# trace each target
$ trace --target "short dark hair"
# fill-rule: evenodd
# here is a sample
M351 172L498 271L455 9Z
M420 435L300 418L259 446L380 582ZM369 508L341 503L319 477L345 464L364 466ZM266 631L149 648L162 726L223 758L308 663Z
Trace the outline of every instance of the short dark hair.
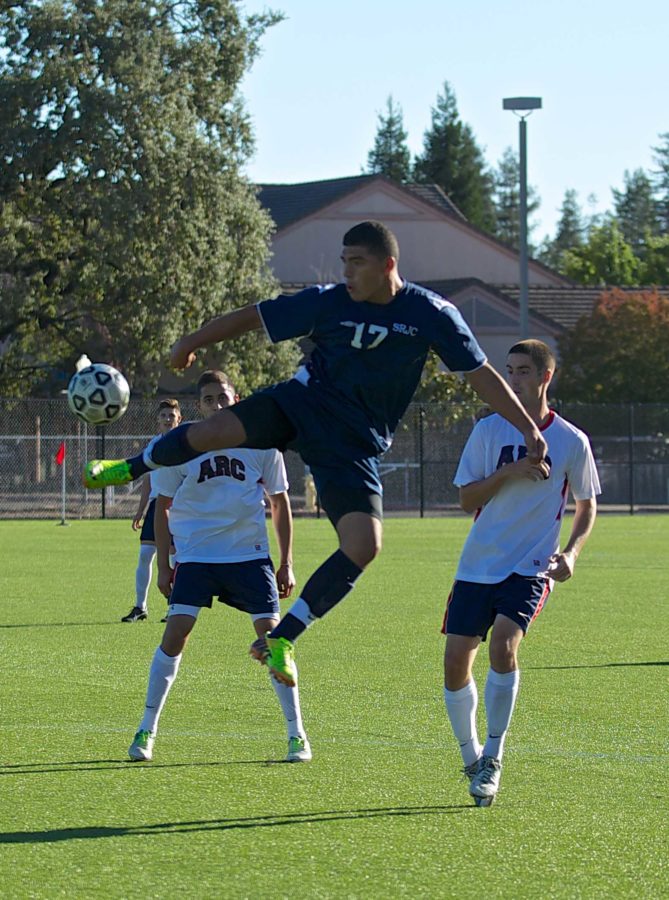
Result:
M529 356L536 367L538 372L542 373L548 370L555 373L556 365L556 358L553 352L545 342L535 339L526 339L518 342L513 345L508 352L508 354L520 354Z
M167 398L160 401L158 408L159 412L164 409L170 409L174 410L179 413L181 412L180 407L179 401L174 398Z
M236 392L234 386L225 374L225 373L220 370L206 370L198 379L196 387L198 396L199 396L203 387L212 384L219 384L226 388L230 388L235 394Z
M366 221L356 225L347 231L343 239L343 246L363 246L372 254L381 258L392 257L399 261L399 246L396 236L386 225L377 221Z

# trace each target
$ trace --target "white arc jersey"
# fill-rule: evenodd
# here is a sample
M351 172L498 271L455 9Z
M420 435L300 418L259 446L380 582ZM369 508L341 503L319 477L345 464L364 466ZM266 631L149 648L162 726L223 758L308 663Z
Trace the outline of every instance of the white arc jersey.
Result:
M157 498L159 492L156 486L155 478L156 470L152 470L146 475L149 479L150 485L149 502Z
M264 492L273 495L287 491L288 485L284 461L279 451L233 448L207 452L180 466L157 469L151 473L159 494L173 499L169 514L169 526L175 545L177 562L229 563L264 558L270 554L265 519Z
M534 577L546 572L549 559L559 548L560 527L569 489L577 500L591 499L600 493L598 474L587 436L579 429L552 411L541 431L548 445L547 458L551 468L549 478L538 482L527 479L512 479L503 484L500 489L478 512L464 546L455 579L480 583L499 583L513 573ZM504 464L516 461L527 453L522 433L496 413L492 414L476 424L465 446L453 483L459 487L487 478Z

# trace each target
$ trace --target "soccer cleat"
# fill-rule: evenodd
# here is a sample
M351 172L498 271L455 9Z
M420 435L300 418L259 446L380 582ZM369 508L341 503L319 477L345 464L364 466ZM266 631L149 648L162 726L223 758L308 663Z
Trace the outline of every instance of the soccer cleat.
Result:
M463 776L471 783L476 775L477 774L480 761L480 758L474 762L468 765L463 766L462 771Z
M127 460L92 460L85 466L83 476L83 483L86 488L93 489L103 489L109 486L126 484L134 480Z
M290 737L288 743L288 752L286 758L286 762L303 762L312 760L312 752L307 737Z
M136 734L133 741L128 750L128 754L131 759L135 761L151 761L153 753L153 747L156 736L147 730L139 730Z
M148 618L146 610L142 609L138 607L133 607L129 614L121 618L121 622L135 622L145 620Z
M272 638L267 635L266 640L268 652L266 663L271 673L278 681L291 687L297 685L297 669L294 659L294 646L292 642L282 637Z
M252 658L258 661L262 665L266 664L269 654L266 639L265 637L261 637L254 641L249 649L249 653Z
M499 760L491 756L482 756L479 762L478 769L470 785L469 792L478 807L486 807L492 804L499 789L502 766Z

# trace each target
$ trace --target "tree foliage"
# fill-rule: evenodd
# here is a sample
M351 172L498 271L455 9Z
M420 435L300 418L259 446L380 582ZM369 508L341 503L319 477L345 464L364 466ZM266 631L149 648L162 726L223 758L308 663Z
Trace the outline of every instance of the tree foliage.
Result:
M580 248L583 244L586 228L584 217L578 201L577 191L568 188L565 192L554 239L545 241L539 255L542 262L558 271L563 271L564 255L567 250Z
M367 171L372 174L380 174L400 183L404 183L409 180L411 172L411 163L410 152L407 145L407 133L404 127L402 110L400 105L394 103L392 96L388 96L386 104L386 114L379 114L374 146L368 155Z
M518 250L520 243L520 166L518 156L509 146L504 152L494 176L496 217L496 236ZM528 249L533 252L531 245L531 233L534 227L531 218L540 206L540 201L535 187L527 186Z
M655 198L651 179L643 169L637 169L631 173L626 170L624 174L624 190L613 189L615 214L625 241L630 245L636 256L644 258L648 237L657 235L659 230L658 204Z
M81 352L119 366L139 390L153 390L168 347L178 335L217 314L267 295L274 288L267 264L271 224L241 171L252 149L252 135L237 87L257 54L261 36L279 17L271 12L243 18L235 0L80 0L33 1L0 8L0 41L6 50L0 59L0 342L0 388L5 391L43 382L48 371L67 370ZM242 391L279 376L291 362L292 348L273 351L254 335L236 352L218 358L234 370Z
M602 293L591 315L580 320L578 324L558 341L561 363L558 386L560 399L584 402L665 402L667 394L667 348L669 344L669 299L654 291L631 293L615 290Z
M588 285L613 285L620 286L638 284L640 263L632 248L625 240L617 221L613 218L609 218L600 225L591 228L587 241L581 246L564 252L562 270L566 276L581 284Z
M659 135L662 142L659 146L653 148L654 152L654 160L659 167L653 174L653 184L655 192L659 225L659 231L665 235L669 234L669 132Z
M493 179L486 165L483 154L476 142L471 127L460 120L456 97L449 83L445 81L443 90L431 112L431 127L424 133L423 153L416 158L414 165L414 177L417 182L438 184L472 224L491 232L495 231L495 208L492 197Z

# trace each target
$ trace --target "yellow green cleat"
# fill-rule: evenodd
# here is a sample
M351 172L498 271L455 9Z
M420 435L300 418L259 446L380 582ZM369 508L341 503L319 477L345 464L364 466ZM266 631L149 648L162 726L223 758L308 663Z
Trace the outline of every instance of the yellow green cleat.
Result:
M272 638L267 635L266 642L268 652L266 663L271 673L278 681L291 687L297 685L297 668L294 659L294 644L284 637Z
M126 484L134 480L127 460L92 460L85 466L82 479L85 487L89 489L103 489L110 486Z

